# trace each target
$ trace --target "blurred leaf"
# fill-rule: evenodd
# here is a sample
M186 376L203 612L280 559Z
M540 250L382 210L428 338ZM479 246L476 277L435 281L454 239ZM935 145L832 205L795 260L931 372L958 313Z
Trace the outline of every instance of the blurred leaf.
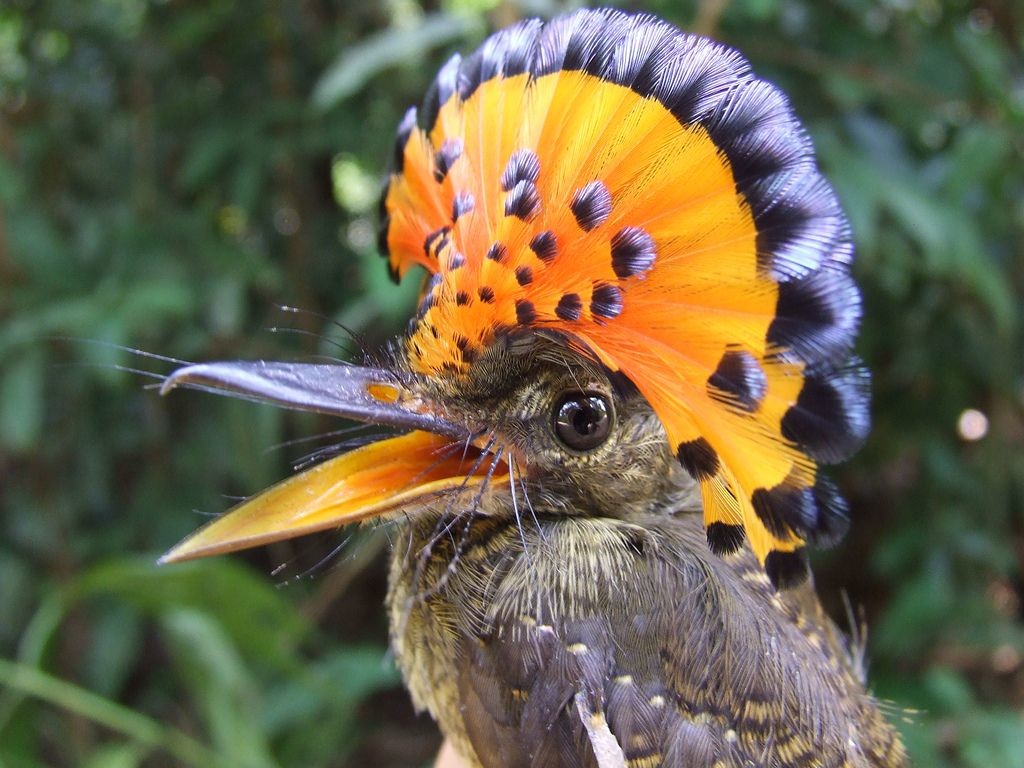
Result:
M141 650L143 638L143 625L139 614L123 604L115 603L96 613L96 618L83 662L83 680L90 689L111 699L118 695L133 671L136 660Z
M105 597L116 597L151 615L158 616L168 611L175 612L187 609L217 617L219 622L238 643L241 651L249 658L255 658L284 670L295 670L298 662L290 652L291 647L310 632L311 628L299 614L295 605L273 589L266 580L227 558L161 567L152 562L134 560L108 561L81 576L69 594L69 599L74 601Z
M192 694L200 705L215 748L238 765L266 768L276 765L256 716L258 709L258 686L227 635L212 615L192 610L170 610L161 620L168 637L175 648L175 657L187 680Z
M220 130L206 134L193 145L178 174L177 181L186 190L191 191L206 184L226 166L231 155L235 152L239 139L239 126L231 124L223 126Z
M404 62L414 61L427 52L465 36L478 28L475 18L471 15L441 12L425 15L415 26L386 29L347 49L326 70L317 82L312 93L313 105L322 110L331 109L353 94L361 90L371 79L387 69Z
M929 673L925 680L925 687L941 711L945 712L962 713L968 712L974 705L973 696L969 686L962 676L950 670L936 669Z
M197 766L227 766L240 764L226 760L186 735L88 691L55 678L31 667L12 663L0 657L0 687L9 688L37 697L55 706L65 708L123 734L148 747L165 749L186 764Z
M354 213L366 213L376 205L380 197L380 184L376 177L366 172L352 157L343 155L336 158L332 164L331 172L335 198L342 207Z
M301 741L293 746L289 753L292 760L301 763L309 760L312 753L331 754L339 758L356 746L358 739L355 716L356 708L369 694L398 684L399 676L393 663L380 648L351 647L334 653L310 665L304 674L290 679L274 690L263 717L263 726L269 734L305 733ZM307 722L329 722L335 724L334 728L311 732L302 727Z
M95 750L87 759L81 768L136 768L141 765L146 756L146 750L135 744L122 744L118 745L105 745Z
M25 353L7 362L0 374L0 446L15 452L23 452L35 447L39 439L43 424L44 374L44 359L37 349Z
M1024 768L1024 745L1020 736L1024 730L1024 717L1021 713L1010 710L1001 710L992 712L975 712L968 721L968 734L964 741L963 753L965 764L974 768L989 768L993 766L1004 766L1008 768Z

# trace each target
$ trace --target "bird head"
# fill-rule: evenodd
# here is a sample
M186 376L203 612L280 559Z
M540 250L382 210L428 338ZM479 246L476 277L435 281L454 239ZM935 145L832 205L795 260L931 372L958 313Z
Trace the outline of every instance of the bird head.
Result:
M633 384L597 363L566 348L562 342L531 333L491 347L459 378L415 375L402 360L384 368L300 363L228 362L192 365L175 372L164 385L165 391L178 386L212 389L302 410L310 410L408 430L395 438L386 436L316 466L251 499L187 539L163 558L167 562L226 552L372 518L411 515L430 518L477 515L526 519L554 515L589 515L627 520L648 513L696 513L701 507L698 485L671 452L661 421Z
M755 76L738 52L648 16L584 10L550 22L525 21L490 37L473 56L452 58L439 72L420 110L411 109L399 127L391 173L382 200L381 250L396 281L417 268L425 272L420 305L386 366L227 362L192 365L170 375L163 388L201 387L406 430L324 462L249 500L181 543L165 559L187 559L382 516L585 515L626 519L644 514L703 514L710 548L723 555L748 544L777 586L805 576L804 547L836 541L847 525L847 507L820 467L846 458L864 439L868 430L867 376L850 356L860 317L859 293L850 275L850 231L833 191L818 171L810 141L780 90Z

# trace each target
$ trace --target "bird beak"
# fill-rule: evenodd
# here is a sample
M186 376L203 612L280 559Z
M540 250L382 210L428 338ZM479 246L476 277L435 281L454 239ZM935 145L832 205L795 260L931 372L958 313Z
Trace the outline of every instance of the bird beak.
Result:
M225 362L187 366L169 375L161 389L162 395L177 387L197 388L295 409L334 415L366 422L413 430L403 435L380 440L329 459L274 486L239 505L184 540L160 559L162 563L176 562L260 545L438 502L449 505L458 493L478 494L488 478L507 475L507 465L472 446L474 435L446 418L443 409L423 395L415 381L381 369L344 365L249 362Z

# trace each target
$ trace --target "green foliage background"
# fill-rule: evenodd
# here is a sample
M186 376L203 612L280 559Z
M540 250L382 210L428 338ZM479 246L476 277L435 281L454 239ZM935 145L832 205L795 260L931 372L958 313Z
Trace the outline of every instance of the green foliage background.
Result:
M416 286L393 290L375 253L374 203L396 123L451 49L471 50L489 30L525 15L566 9L552 0L348 3L321 1L4 0L0 19L0 766L251 766L426 765L438 741L429 721L414 718L385 651L382 541L368 535L336 552L336 534L189 566L157 568L154 559L211 513L289 473L291 464L319 444L280 444L335 428L330 422L194 393L162 399L126 367L167 373L171 364L127 354L122 344L183 359L348 356L352 340L332 323L352 327L371 348L400 328ZM861 352L875 373L875 429L868 448L838 474L856 509L854 530L843 545L818 560L819 587L841 617L843 588L868 621L873 686L891 705L918 766L1024 767L1024 370L1020 304L1024 273L1024 11L1016 0L708 0L635 4L733 43L790 93L851 216L859 246L857 272L867 299ZM958 418L971 407L988 416L988 434L973 443L958 436Z

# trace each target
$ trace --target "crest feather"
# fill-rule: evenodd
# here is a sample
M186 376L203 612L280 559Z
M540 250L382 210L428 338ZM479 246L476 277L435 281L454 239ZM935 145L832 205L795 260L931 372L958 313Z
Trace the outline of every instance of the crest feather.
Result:
M844 529L847 507L817 467L846 458L862 442L868 429L867 376L848 359L860 320L860 296L849 272L852 253L849 229L834 192L817 170L811 143L781 91L754 76L740 53L706 38L684 33L652 16L582 10L547 23L527 21L495 34L465 60L455 56L441 69L418 114L411 111L398 132L394 169L383 202L382 246L397 277L418 263L432 274L408 341L412 366L429 375L461 375L496 337L519 330L554 330L633 382L658 414L682 465L700 481L711 547L730 552L745 537L777 583L790 583L802 576L804 542L833 541Z

